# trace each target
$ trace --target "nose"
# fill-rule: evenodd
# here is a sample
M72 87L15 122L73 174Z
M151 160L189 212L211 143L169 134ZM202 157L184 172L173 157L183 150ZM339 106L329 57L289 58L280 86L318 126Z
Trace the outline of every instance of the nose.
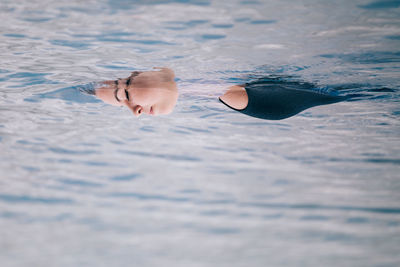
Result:
M143 113L143 107L139 105L135 105L137 106L134 106L132 110L135 116L138 117Z

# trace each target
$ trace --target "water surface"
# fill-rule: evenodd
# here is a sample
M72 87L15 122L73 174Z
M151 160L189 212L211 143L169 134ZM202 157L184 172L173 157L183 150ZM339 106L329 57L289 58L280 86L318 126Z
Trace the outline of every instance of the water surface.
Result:
M3 266L255 266L398 266L400 238L399 170L400 156L399 61L400 11L397 1L237 1L89 1L6 1L0 4L0 129L0 259ZM236 113L219 103L217 98L227 86L245 81L251 75L291 76L315 84L320 88L335 88L344 94L360 94L357 99L309 109L289 119L278 121L261 120ZM167 66L175 70L181 95L178 105L170 116L133 118L130 111L95 101L78 102L55 97L44 97L37 101L25 101L35 95L48 95L60 89L129 75L133 70L147 70L155 66Z

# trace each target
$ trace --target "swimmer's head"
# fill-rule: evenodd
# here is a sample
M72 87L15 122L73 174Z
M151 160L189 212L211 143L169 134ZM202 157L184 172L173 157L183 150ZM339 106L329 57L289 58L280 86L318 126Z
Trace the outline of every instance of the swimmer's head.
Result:
M114 81L107 81L103 83L104 86L96 89L96 96L105 102L112 105L119 106L127 106L133 113L137 117L143 114L158 115L168 114L171 113L175 106L178 98L178 90L175 82L174 81L174 73L171 69L165 68L158 68L160 71L133 72L132 75L127 78Z

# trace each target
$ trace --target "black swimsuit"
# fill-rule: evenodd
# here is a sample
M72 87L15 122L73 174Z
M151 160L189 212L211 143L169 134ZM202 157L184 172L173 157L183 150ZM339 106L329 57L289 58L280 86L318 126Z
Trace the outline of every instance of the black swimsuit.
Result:
M308 108L320 105L329 104L345 100L346 97L335 95L334 92L320 92L313 84L289 81L285 81L277 79L266 78L262 78L255 81L245 84L245 88L248 98L248 105L243 109L239 110L231 107L220 99L220 101L230 108L247 115L263 119L274 120L284 119L292 116Z

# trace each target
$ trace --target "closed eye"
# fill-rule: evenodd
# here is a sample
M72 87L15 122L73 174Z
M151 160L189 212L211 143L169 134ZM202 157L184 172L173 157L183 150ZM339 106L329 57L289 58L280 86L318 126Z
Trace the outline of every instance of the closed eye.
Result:
M117 93L118 95L118 88L114 90L114 96L117 101L119 102L122 100L119 99Z

